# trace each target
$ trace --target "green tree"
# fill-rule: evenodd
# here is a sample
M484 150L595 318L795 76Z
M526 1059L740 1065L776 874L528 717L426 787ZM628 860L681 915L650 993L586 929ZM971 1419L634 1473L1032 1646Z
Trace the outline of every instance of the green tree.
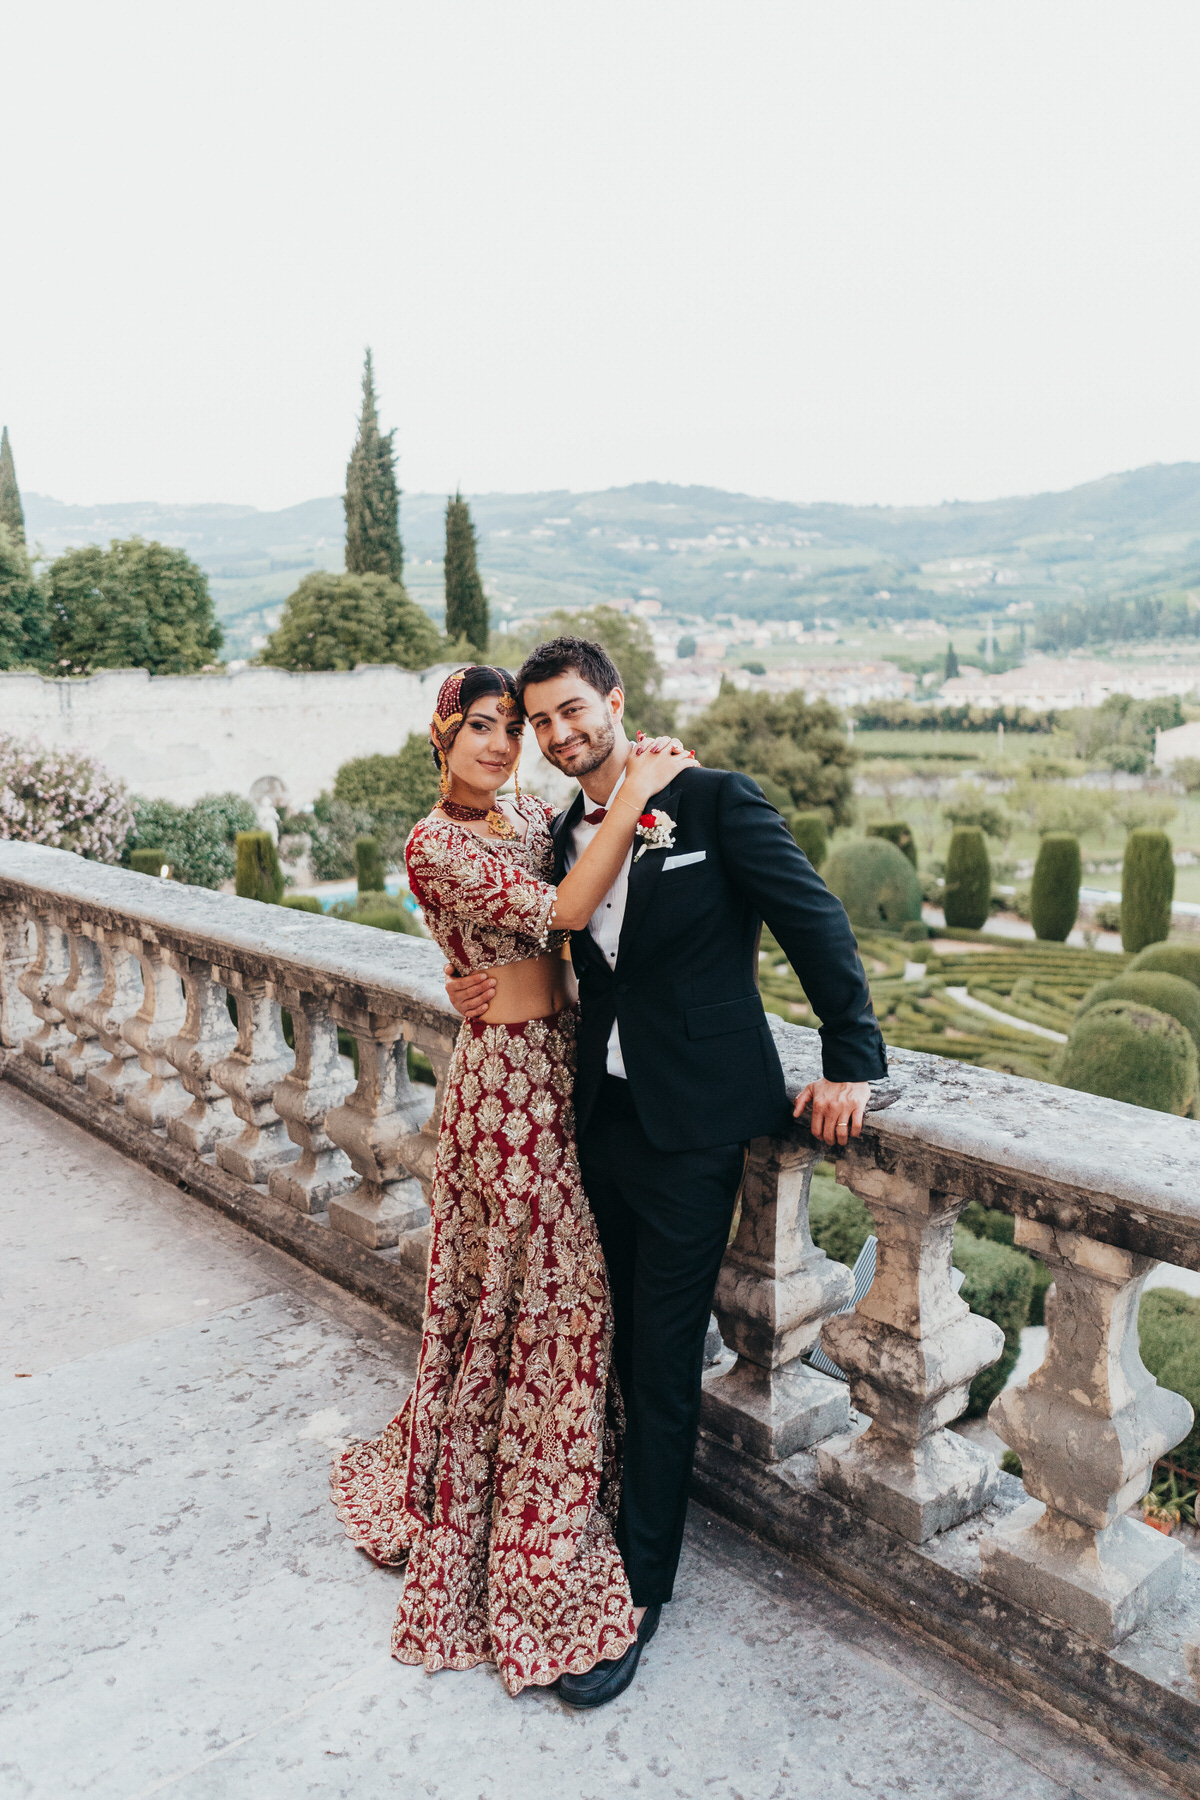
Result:
M1132 830L1126 841L1122 871L1121 928L1123 950L1136 954L1152 944L1166 941L1169 934L1175 883L1175 872L1171 841L1164 832L1140 828Z
M344 503L346 522L345 567L353 575L380 575L400 584L403 571L403 552L399 529L399 492L395 478L394 431L383 435L379 429L371 350L366 349L362 388L363 398L357 438L347 467Z
M154 674L190 673L214 661L224 640L210 598L206 576L181 550L136 537L123 541L113 540L106 551L95 545L69 550L52 564L48 574L50 622L56 662L73 672L85 673L97 668L142 667Z
M1031 884L1031 920L1037 940L1066 942L1077 918L1082 869L1081 853L1078 838L1071 834L1050 832L1042 836Z
M394 663L407 668L424 668L438 661L444 651L443 641L426 613L409 599L401 585L379 574L342 575L316 570L303 578L285 604L281 620L258 659L263 663L298 671L350 669L361 663Z
M457 493L446 505L446 543L444 569L446 636L453 641L464 637L479 658L486 657L489 631L487 604L476 562L476 537L467 502Z
M236 890L238 895L267 903L278 903L283 896L284 884L276 847L269 831L258 830L239 832L236 837Z
M990 911L991 871L983 830L977 827L958 827L952 834L946 861L944 896L944 913L946 925L951 928L982 929Z
M678 658L683 659L694 657L697 651L697 641L694 635L686 634L679 639L676 648L676 654Z
M380 754L351 759L339 767L334 781L333 798L368 811L393 810L406 816L411 824L429 812L438 801L438 774L432 760L429 739L425 734L410 733L401 751L395 756Z
M620 613L614 607L599 605L577 613L556 612L540 620L538 628L520 635L510 634L492 640L490 654L515 669L534 644L565 634L600 643L612 659L621 675L624 694L626 725L633 731L641 729L651 736L675 731L675 705L660 698L662 673L648 628L643 620Z
M952 643L949 641L945 657L943 676L944 681L959 677L959 662Z
M24 546L26 541L23 510L15 470L15 464L6 425L0 434L0 526L7 529L14 543Z
M785 788L797 810L820 810L832 827L850 824L852 815L853 767L857 757L847 741L838 711L827 701L807 702L799 692L780 695L743 692L724 682L717 700L688 724L686 738L706 766L736 770L760 780L763 776Z
M52 660L53 650L44 591L35 577L23 540L18 540L4 524L0 522L0 670L48 666Z

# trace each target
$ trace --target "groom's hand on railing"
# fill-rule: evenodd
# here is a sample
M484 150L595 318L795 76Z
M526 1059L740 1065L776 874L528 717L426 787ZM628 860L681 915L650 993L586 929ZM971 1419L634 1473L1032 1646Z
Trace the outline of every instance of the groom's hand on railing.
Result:
M811 1132L813 1137L829 1145L846 1145L850 1136L858 1137L861 1133L864 1112L871 1093L869 1082L836 1082L823 1078L808 1084L797 1097L792 1115L799 1120L810 1103L812 1107Z
M478 1017L487 1011L496 993L496 981L486 973L478 973L456 976L452 965L448 963L443 967L447 976L446 991L452 1007L466 1018Z

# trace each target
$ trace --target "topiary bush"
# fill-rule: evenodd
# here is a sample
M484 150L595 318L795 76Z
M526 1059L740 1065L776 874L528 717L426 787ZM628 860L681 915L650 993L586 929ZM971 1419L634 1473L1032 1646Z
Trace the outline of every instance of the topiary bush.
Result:
M1135 828L1127 838L1123 861L1121 915L1122 948L1135 954L1152 944L1165 941L1169 933L1175 878L1171 841L1163 831Z
M1125 971L1114 979L1097 984L1079 1004L1078 1013L1081 1017L1095 1006L1111 1000L1128 1001L1170 1015L1187 1029L1200 1053L1200 989L1179 976L1164 972L1143 969Z
M999 1361L975 1377L971 1384L965 1417L981 1417L1004 1386L1019 1356L1021 1331L1028 1321L1033 1282L1032 1260L1026 1255L990 1237L979 1238L960 1224L954 1232L953 1265L965 1273L960 1295L974 1313L992 1320L1004 1331L1005 1346Z
M889 821L866 826L867 837L877 836L893 843L909 859L915 870L919 867L917 846L913 832L906 821Z
M1047 833L1041 839L1031 886L1030 913L1036 939L1057 942L1065 942L1077 918L1082 874L1082 860L1078 837L1068 833Z
M1160 1385L1178 1393L1190 1402L1198 1416L1187 1438L1170 1452L1172 1459L1195 1472L1200 1472L1200 1300L1174 1288L1157 1288L1145 1294L1140 1302L1139 1316L1141 1360Z
M980 930L990 914L991 886L991 870L983 831L978 827L960 827L953 832L947 856L944 891L944 915L947 927Z
M900 931L906 922L921 920L921 891L915 870L901 851L884 838L866 838L842 845L831 852L822 873L827 886L843 902L852 924L867 931Z
M1142 971L1169 973L1200 986L1200 946L1159 942L1151 945L1137 955L1125 970L1126 974Z
M163 848L140 848L130 852L129 865L133 871L160 878L166 868L168 878L175 878L175 870L168 854Z
M825 818L820 812L793 812L785 815L792 835L814 869L819 869L826 857L828 850L828 838Z
M1196 1047L1189 1033L1173 1016L1126 1000L1106 1000L1092 1007L1075 1025L1057 1067L1058 1081L1065 1087L1181 1116L1186 1115L1194 1103L1200 1076Z
M268 831L240 831L236 837L236 890L238 895L268 903L277 903L283 898L284 886L276 846Z
M385 864L381 847L377 837L361 836L356 839L355 856L358 892L382 892L385 888Z
M153 800L138 796L133 797L134 831L128 854L130 864L134 848L163 848L177 878L189 884L214 889L235 874L234 842L237 832L257 830L257 814L250 800L229 791L204 796L189 808L164 800Z
M284 895L278 903L282 906L294 910L309 912L317 915L324 916L324 909L316 895Z

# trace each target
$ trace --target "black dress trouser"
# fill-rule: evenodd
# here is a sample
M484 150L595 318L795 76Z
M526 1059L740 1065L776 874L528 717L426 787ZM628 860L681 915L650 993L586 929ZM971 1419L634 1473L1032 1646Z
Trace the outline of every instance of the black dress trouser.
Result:
M679 1559L699 1416L704 1343L713 1295L744 1166L744 1145L734 1144L699 1151L665 1152L652 1147L640 1125L627 1082L606 1076L579 1146L582 1176L607 1262L615 1320L614 1357L626 1409L623 1489L615 1537L627 1570L635 1607L670 1601Z

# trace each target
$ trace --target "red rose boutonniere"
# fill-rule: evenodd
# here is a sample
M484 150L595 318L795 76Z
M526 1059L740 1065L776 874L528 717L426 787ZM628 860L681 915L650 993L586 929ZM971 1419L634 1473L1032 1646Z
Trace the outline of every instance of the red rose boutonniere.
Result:
M637 862L648 849L671 849L674 843L673 830L675 821L664 811L656 809L639 817L634 835L642 840L633 860Z

